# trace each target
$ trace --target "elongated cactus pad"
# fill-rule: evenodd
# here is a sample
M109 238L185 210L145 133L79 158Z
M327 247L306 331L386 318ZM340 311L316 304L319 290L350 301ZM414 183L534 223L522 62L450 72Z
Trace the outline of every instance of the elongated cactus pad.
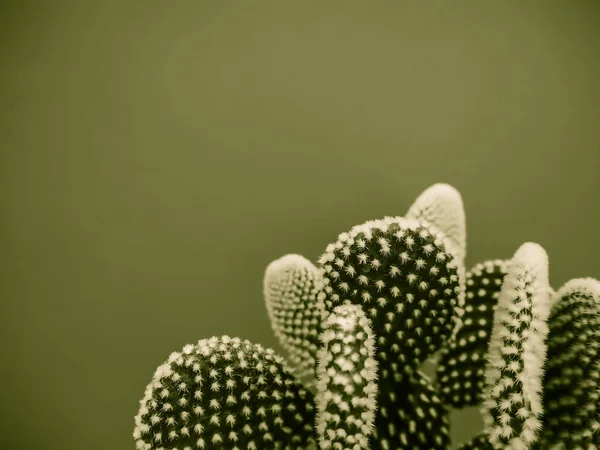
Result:
M464 208L462 198L459 192L453 187L444 183L438 183L431 186L422 193L420 195L409 209L406 215L407 218L416 219L428 222L444 233L451 245L456 258L463 262L466 255L466 222Z
M548 355L547 367L544 378L544 416L539 448L544 449L553 444L563 444L566 449L600 449L600 281L588 278L570 280L558 292L549 318Z
M327 296L325 303L327 311L344 302L361 305L372 322L378 348L377 356L380 361L398 362L415 367L440 348L446 341L458 320L457 305L461 294L457 262L447 250L444 236L428 225L416 220L389 217L353 227L348 233L342 233L336 242L329 245L319 262L323 266L324 290Z
M315 381L316 356L319 345L319 337L321 318L323 311L323 301L317 298L322 286L322 279L320 271L308 260L300 255L290 254L271 262L265 271L264 284L264 295L266 307L272 328L281 345L289 352L288 360L297 375L312 385Z
M370 322L358 305L342 305L335 308L325 321L321 338L322 346L319 352L318 362L317 407L317 429L319 436L320 449L336 449L369 450L369 437L372 433L377 405L377 363L375 359L375 344Z
M466 274L466 297L462 325L456 334L450 338L446 346L441 350L437 370L437 381L443 401L455 408L459 408L478 405L481 401L481 393L484 387L484 372L486 361L486 355L491 333L494 313L502 285L503 279L506 274L508 261L504 260L491 260L476 265Z
M159 366L140 403L140 408L135 420L134 438L138 449L147 450L190 449L255 450L271 449L304 450L314 439L313 425L315 413L313 396L296 381L284 364L282 358L270 350L244 340L224 336L200 340L196 345L186 345L181 352L173 352L165 363Z
M541 424L542 406L542 387L543 367L546 356L546 347L545 340L548 333L547 322L550 310L550 288L548 280L548 259L545 250L537 244L527 242L519 248L508 265L494 317L491 340L489 345L485 377L486 383L482 404L486 430L494 449L527 450L535 441Z

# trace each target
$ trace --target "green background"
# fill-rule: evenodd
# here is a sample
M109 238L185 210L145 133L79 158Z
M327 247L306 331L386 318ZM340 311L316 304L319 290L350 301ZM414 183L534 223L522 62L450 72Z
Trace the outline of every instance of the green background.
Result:
M364 220L403 213L421 190L438 181L450 182L462 192L468 217L468 266L486 258L508 258L521 243L532 239L545 247L550 255L552 284L556 288L572 277L600 276L600 243L598 237L600 138L600 5L595 1L425 1L378 2L54 1L0 3L0 188L1 224L0 399L2 448L19 449L133 449L133 419L140 397L156 366L184 344L214 335L236 335L280 349L270 331L262 300L262 276L268 262L288 252L300 253L314 260L339 233ZM455 417L453 432L457 440L474 434L481 422L470 412Z

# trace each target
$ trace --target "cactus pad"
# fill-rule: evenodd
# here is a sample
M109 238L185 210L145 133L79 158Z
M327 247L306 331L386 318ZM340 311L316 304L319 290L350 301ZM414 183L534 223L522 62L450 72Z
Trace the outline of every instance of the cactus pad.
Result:
M441 347L454 330L459 319L459 299L462 295L459 265L452 253L448 252L445 236L428 223L412 219L387 217L357 226L339 236L337 242L329 245L318 263L322 264L326 311L331 311L340 304L360 305L371 321L377 345L376 358L379 366L378 389L379 402L371 448L389 450L408 448L429 448L444 449L449 445L447 412L430 381L418 371L419 364Z
M319 334L323 304L318 298L322 282L320 271L307 259L299 255L289 254L270 263L265 272L264 281L264 295L266 307L272 328L281 345L288 351L290 364L298 376L306 379L310 385L314 383L317 350L319 345Z
M360 306L354 305L343 305L335 308L324 322L321 340L323 345L319 351L318 365L317 404L317 427L320 449L336 449L369 450L369 437L372 432L377 404L377 364L374 358L375 354L374 339L369 320L364 314Z
M135 420L134 438L138 449L146 450L175 449L270 450L274 449L303 450L314 440L314 398L294 378L284 364L282 358L270 350L244 340L224 336L220 338L203 339L195 345L186 345L181 352L173 352L166 362L159 366L140 403L140 408Z
M567 449L580 449L600 448L600 281L588 278L570 280L556 294L549 320L548 359L544 381L544 407L543 428L540 441L540 448L545 448L552 444L562 443Z
M445 234L452 248L452 250L456 258L463 262L466 255L466 224L464 208L462 198L459 192L453 187L444 183L438 183L431 186L421 193L409 209L406 215L407 218L425 221L429 223Z
M516 450L526 450L536 440L538 431L541 425L542 405L542 388L543 366L546 355L546 347L545 340L548 333L547 322L550 310L550 289L548 279L548 259L545 250L537 244L527 242L519 248L509 263L498 301L493 323L492 336L489 344L485 377L486 383L482 404L487 434L494 449L510 448Z
M462 325L458 331L441 351L437 369L437 380L440 390L440 394L445 403L455 408L459 408L478 405L481 400L481 393L484 386L484 372L486 361L485 355L487 351L492 327L494 312L507 267L507 260L493 260L477 264L466 274L466 297Z
M442 402L428 377L418 371L414 371L397 383L387 380L380 385L380 404L371 450L433 449L441 450L450 448L449 421L448 410Z

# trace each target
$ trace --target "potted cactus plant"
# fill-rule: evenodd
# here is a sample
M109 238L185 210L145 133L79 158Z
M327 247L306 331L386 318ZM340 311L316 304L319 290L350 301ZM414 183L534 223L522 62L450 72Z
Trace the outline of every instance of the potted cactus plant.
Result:
M486 427L469 442L454 444L457 449L597 449L600 442L600 281L588 278L571 280L555 293L549 283L547 253L538 243L524 243L509 260L490 259L465 270L466 240L465 214L460 193L447 184L435 184L423 192L404 215L369 221L338 235L315 263L300 255L288 254L268 265L263 279L266 310L274 333L287 353L286 358L256 343L227 336L204 338L173 353L158 368L147 386L136 415L133 436L138 450L181 450L204 449L237 450L304 449L358 450L451 449L449 410L479 405ZM420 371L422 363L431 358L437 361L435 381Z

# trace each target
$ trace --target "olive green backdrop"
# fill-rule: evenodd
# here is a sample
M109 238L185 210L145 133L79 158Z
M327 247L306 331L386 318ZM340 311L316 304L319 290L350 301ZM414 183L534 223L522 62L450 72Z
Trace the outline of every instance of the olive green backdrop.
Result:
M5 449L133 449L133 415L154 369L169 353L201 338L224 334L241 336L281 350L270 331L262 301L262 274L269 261L291 251L315 259L339 233L364 220L404 213L414 197L433 182L446 181L462 191L468 218L468 265L486 258L508 258L521 243L530 239L543 245L550 255L552 284L556 288L572 277L600 276L598 228L600 184L600 6L594 1L426 1L372 2L60 1L0 2L0 116L1 186L0 435ZM473 435L482 424L472 412L454 417L453 432L457 440Z

